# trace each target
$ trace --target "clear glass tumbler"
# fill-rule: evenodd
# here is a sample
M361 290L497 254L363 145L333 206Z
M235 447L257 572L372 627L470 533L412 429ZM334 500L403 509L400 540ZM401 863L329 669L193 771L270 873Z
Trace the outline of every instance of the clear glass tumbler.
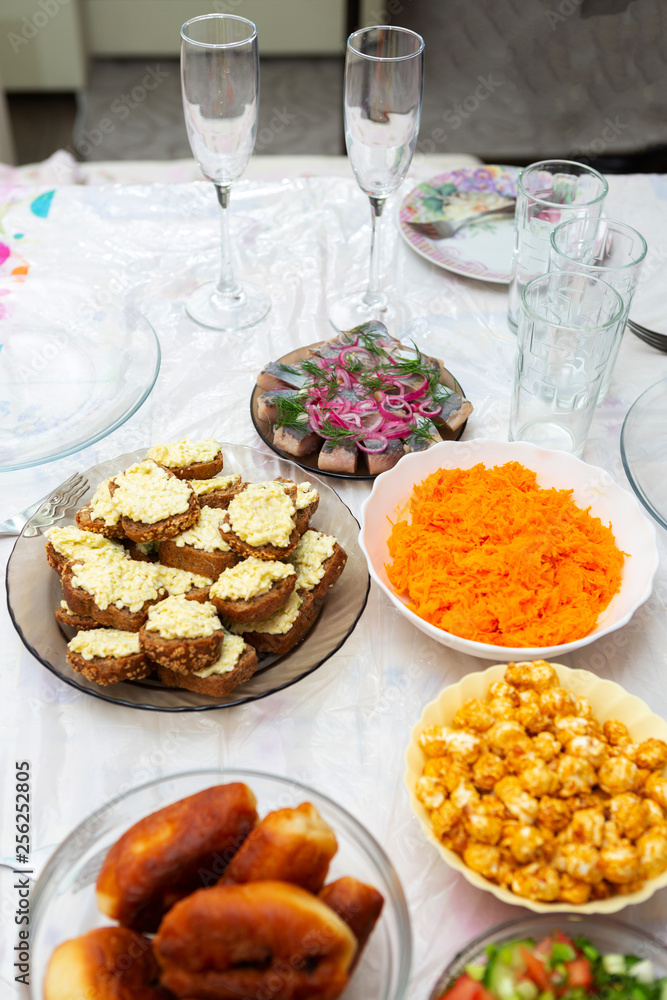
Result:
M599 216L608 190L607 182L601 174L589 167L574 161L548 160L529 165L521 173L518 181L515 220L515 238L511 280L509 290L508 324L513 332L517 332L522 290L528 281L549 270L550 234L556 226L570 218L586 216Z
M604 374L623 313L623 302L617 291L599 278L578 272L554 271L531 280L523 289L518 331L517 355L510 416L509 437L511 441L525 441L546 448L566 451L580 457L588 435Z
M571 219L557 226L551 233L550 270L576 271L598 277L610 284L620 294L624 307L622 319L618 327L618 333L603 377L599 401L606 395L618 354L632 299L639 279L642 263L647 253L647 242L638 231L622 222L594 217Z

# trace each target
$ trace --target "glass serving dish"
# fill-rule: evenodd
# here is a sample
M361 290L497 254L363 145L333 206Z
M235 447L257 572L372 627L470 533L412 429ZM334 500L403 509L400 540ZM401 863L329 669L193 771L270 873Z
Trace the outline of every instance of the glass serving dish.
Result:
M641 503L662 526L667 528L667 491L665 487L667 479L667 378L664 378L643 392L628 411L623 424L620 441L621 455L625 471L631 485Z
M586 915L555 914L551 915L535 915L505 922L481 934L457 954L445 968L430 993L429 1000L438 1000L456 978L464 972L467 964L484 957L486 946L504 944L524 938L531 938L537 941L559 930L571 939L580 936L588 938L601 953L631 955L652 960L657 978L667 975L667 949L658 941L645 932L626 923L603 917Z
M32 283L30 302L22 302L3 318L0 333L0 472L17 470L60 459L93 444L125 423L147 398L155 383L160 368L161 350L155 331L143 315L124 304L85 302L68 311L47 287ZM2 301L9 304L12 296L6 295Z
M237 705L264 697L289 686L318 668L341 647L354 629L365 607L370 584L366 561L359 545L359 525L352 513L332 488L312 475L306 476L295 464L247 447L221 443L224 459L224 474L240 472L245 481L256 482L281 476L296 482L309 481L315 484L321 497L311 527L334 534L349 557L342 575L327 597L316 621L302 641L285 655L261 654L259 668L252 678L219 698L166 686L152 679L120 683L103 687L75 673L66 661L67 642L73 633L66 635L53 617L62 597L59 579L46 563L44 525L36 530L28 523L13 549L7 568L7 602L11 618L26 647L41 663L68 684L98 698L128 707L172 712L206 710ZM145 450L124 455L86 470L87 490L76 503L77 508L89 502L101 481L118 473L145 456ZM58 526L75 525L75 511L72 507L57 522Z
M343 997L347 1000L400 1000L405 996L411 961L411 933L407 905L397 874L380 845L354 817L330 798L307 786L287 778L255 771L213 769L183 773L159 779L120 795L95 812L73 830L49 860L31 895L31 966L30 985L22 988L22 1000L42 1000L42 986L50 955L60 943L112 922L98 912L95 897L95 882L103 860L113 843L131 826L145 816L169 804L217 784L244 781L257 797L257 810L260 817L273 810L311 802L335 832L339 847L330 867L327 882L349 874L373 886L384 896L384 908Z

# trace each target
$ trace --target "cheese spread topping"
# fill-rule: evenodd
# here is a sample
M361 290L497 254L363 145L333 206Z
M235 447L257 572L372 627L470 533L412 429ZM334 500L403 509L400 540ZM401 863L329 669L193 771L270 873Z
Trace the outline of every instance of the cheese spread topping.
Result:
M193 588L208 588L214 582L210 578L184 570L165 566L159 563L152 564L156 574L158 585L164 588L170 596L178 596L186 594Z
M280 483L270 482L249 486L231 501L228 508L229 521L233 530L241 540L255 547L271 544L277 547L286 547L294 530L293 514L296 508Z
M180 596L171 596L151 607L148 613L148 619L145 625L147 631L158 632L163 639L207 637L222 629L215 607L211 602L199 603Z
M297 485L297 494L295 504L297 510L300 510L315 502L319 497L319 492L310 484L312 483L306 481Z
M241 561L235 566L223 571L217 580L213 584L210 590L210 596L225 600L249 600L268 592L275 583L293 575L296 571L291 564L268 560L264 560L254 557L250 557Z
M124 515L138 522L153 524L176 514L185 512L188 508L193 491L188 481L178 479L150 460L145 460L130 467L116 480L118 487L113 498Z
M212 675L219 675L230 672L235 669L239 660L246 648L246 644L241 636L235 636L223 629L223 643L220 656L217 661L202 670L193 672L195 676L202 678L206 678Z
M119 556L125 556L125 551L119 543L105 537L99 533L86 531L71 525L62 527L54 527L45 532L56 553L66 558L83 557L84 552L93 552L103 550L116 551Z
M220 451L220 446L217 441L210 439L195 441L185 438L178 442L170 444L159 444L152 447L148 450L146 457L162 465L172 468L179 468L202 462L209 462L216 458Z
M113 604L120 609L126 608L133 612L140 610L146 601L154 600L160 596L160 587L156 571L156 564L137 561L118 556L113 552L102 550L98 553L87 553L84 559L75 563L72 578L73 585L84 590L92 596L97 606L103 610Z
M140 653L139 637L138 633L114 629L99 628L78 633L68 644L69 649L88 661L96 657L103 658L120 658Z
M325 573L324 562L333 555L336 539L332 536L310 529L304 533L293 553L289 556L289 560L294 566L297 572L296 589L301 590L310 590L320 582Z
M241 474L233 474L226 476L220 476L209 479L197 480L190 480L191 484L197 495L205 495L213 492L229 490L237 486L241 483Z
M116 525L120 518L121 512L116 497L111 495L109 485L113 478L113 476L100 483L96 490L90 505L90 512L92 520L101 520L107 525Z
M201 510L197 522L189 529L176 538L176 545L180 547L189 545L200 550L230 552L230 547L219 532L220 525L225 519L225 510L204 506Z
M284 634L288 632L297 619L302 602L302 599L295 590L283 608L264 620L232 625L232 631L237 634L248 632L260 632L268 634Z

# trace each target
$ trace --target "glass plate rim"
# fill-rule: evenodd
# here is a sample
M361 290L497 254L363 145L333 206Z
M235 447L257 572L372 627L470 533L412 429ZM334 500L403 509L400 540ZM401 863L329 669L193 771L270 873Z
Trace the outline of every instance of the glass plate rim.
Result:
M247 695L230 702L195 705L162 706L136 703L107 694L105 686L98 689L85 687L74 678L67 677L60 673L58 669L35 650L17 621L11 601L9 575L17 546L30 522L28 521L13 547L8 560L5 572L5 589L7 609L13 625L23 644L33 657L59 679L74 689L108 703L138 710L171 713L211 711L221 709L234 708L263 699L290 687L311 674L329 660L345 643L355 630L367 604L371 586L371 577L366 566L366 585L363 599L353 620L339 642L314 664L299 675L260 694ZM333 493L360 530L360 525L358 520L333 487L328 487ZM257 455L263 455L259 450L246 445L232 445L236 448L242 448ZM232 446L230 442L220 442L223 453L225 446ZM107 461L112 462L128 456L117 456ZM138 449L129 456L147 449ZM280 459L291 464L288 460L279 455ZM281 659L277 659L271 666L277 665Z
M412 250L431 263L450 272L475 280L484 281L495 284L508 285L511 279L509 264L507 276L498 277L472 273L468 270L458 266L454 262L446 263L426 253L416 245L409 237L409 231L405 228L408 224L401 220L400 213L404 206L417 190L421 184L444 179L449 177L453 174L464 174L484 168L499 167L504 170L512 172L516 171L516 182L522 169L513 165L492 163L488 164L469 165L458 167L454 167L429 177L419 180L401 200L397 210L398 226L402 237Z
M255 411L258 398L263 391L256 383L250 395L250 414L253 425L261 440L280 458L294 463L304 470L315 475L329 478L353 481L374 481L380 473L373 474L367 473L339 473L322 469L300 462L296 456L289 456L274 445L272 429L270 438L261 425L268 422L261 421ZM298 353L308 351L327 342L322 340L291 350L276 360L277 364L296 360L292 356ZM455 375L445 367L441 359L436 358L441 368L441 381L443 375L449 376L458 392L466 399L465 392ZM457 430L452 440L460 440L466 428L468 421L467 417Z
M628 410L622 424L620 436L620 450L623 467L629 482L637 498L648 512L663 528L667 529L667 510L663 513L656 508L648 497L635 477L626 450L625 439L628 422L641 401L661 385L667 386L667 377L663 377L643 391L635 400Z
M58 461L93 445L109 435L122 426L138 411L153 390L161 369L162 352L158 334L152 323L144 313L137 311L133 314L143 321L147 328L145 332L150 332L152 339L147 340L155 350L155 359L151 376L140 394L130 406L110 424L101 430L72 445L45 456L18 463L0 465L0 472L14 472Z

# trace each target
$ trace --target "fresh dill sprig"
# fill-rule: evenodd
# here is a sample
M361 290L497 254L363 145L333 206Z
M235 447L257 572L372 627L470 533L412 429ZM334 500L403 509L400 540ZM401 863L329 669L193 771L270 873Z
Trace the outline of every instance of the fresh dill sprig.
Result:
M331 445L335 445L350 441L355 443L364 435L358 430L352 430L335 425L327 418L322 423L320 433Z
M277 414L275 425L277 427L285 426L289 427L302 428L308 421L308 415L301 394L296 393L292 395L280 396L276 396L275 403Z

